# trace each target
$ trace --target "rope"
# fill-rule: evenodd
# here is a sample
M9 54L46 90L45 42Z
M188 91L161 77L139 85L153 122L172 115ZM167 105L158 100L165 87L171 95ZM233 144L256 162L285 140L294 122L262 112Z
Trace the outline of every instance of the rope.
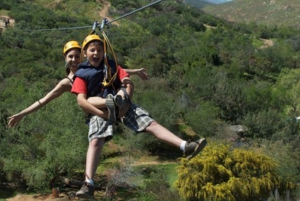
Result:
M104 39L104 49L105 53L104 58L105 65L108 67L107 70L108 73L107 78L103 83L103 86L108 86L112 84L112 83L115 79L117 75L118 71L118 66L117 59L116 55L108 38L105 32L103 30L102 34ZM108 64L108 60L106 52L107 52L107 48L106 46L107 44L110 50L111 50L116 67L116 71L114 75L112 77L111 75L110 66Z

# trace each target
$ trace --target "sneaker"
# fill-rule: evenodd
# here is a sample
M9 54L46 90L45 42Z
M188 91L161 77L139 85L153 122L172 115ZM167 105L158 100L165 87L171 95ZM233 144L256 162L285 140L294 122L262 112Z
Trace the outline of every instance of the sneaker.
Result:
M186 143L184 154L187 158L189 160L196 156L202 149L206 146L207 142L205 138L202 138L197 141L195 142L187 142L187 145Z
M94 186L89 184L90 183L85 182L79 191L76 192L76 196L79 198L93 198L94 196Z
M106 100L106 104L105 102L108 112L108 118L109 122L114 123L116 122L116 115L115 111L114 96L112 94L108 94Z
M120 107L118 108L120 109L125 106L128 102L128 101L125 97L124 99L121 95L118 95L114 96L114 101L116 105L116 106Z
M116 95L115 97L114 95L114 100L115 104L118 108L117 115L119 117L121 113L123 107L127 105L129 102L127 98L126 97L124 98L120 95Z

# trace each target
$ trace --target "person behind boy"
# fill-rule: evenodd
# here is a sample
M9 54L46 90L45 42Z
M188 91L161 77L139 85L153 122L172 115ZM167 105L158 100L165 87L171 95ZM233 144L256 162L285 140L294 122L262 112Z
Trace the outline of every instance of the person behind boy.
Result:
M20 112L9 117L8 120L8 127L13 127L17 126L20 121L26 116L38 110L63 94L67 92L71 92L73 82L73 78L75 73L78 69L78 65L81 63L80 59L81 51L81 47L77 41L72 40L66 43L63 48L63 56L65 60L65 65L66 77L59 81L59 83L49 92L45 96L34 103ZM103 116L108 117L111 121L115 121L116 118L114 113L115 109L114 105L111 105L112 101L108 100L106 103L106 99L98 99L94 102L91 98L92 104L99 108L104 108L109 106L108 110L103 110ZM128 74L133 75L137 75L143 80L148 80L147 70L143 68L138 69L124 69Z
M151 134L160 140L177 147L181 149L186 157L190 159L199 153L206 145L206 140L203 138L195 142L188 143L177 136L151 118L148 112L131 102L130 100L133 94L133 84L130 79L128 74L121 69L115 66L113 61L105 61L104 43L103 42L98 35L89 35L84 40L82 47L82 52L87 59L87 61L79 65L79 69L75 74L75 78L71 92L77 95L77 100L78 104L85 112L89 112L91 115L89 126L89 132L88 136L89 142L87 153L86 163L85 182L81 189L76 193L77 197L89 198L94 196L94 184L93 180L100 160L100 154L103 147L104 143L111 139L113 135L113 130L111 124L102 113L101 110L92 105L87 99L90 97L97 96L103 98L110 97L113 101L116 96L117 90L121 87L124 89L120 92L126 93L125 95L129 101L129 107L123 120L123 123L129 128L137 132L146 132ZM105 81L108 67L111 71L111 75L116 75L112 85L108 86L101 84Z

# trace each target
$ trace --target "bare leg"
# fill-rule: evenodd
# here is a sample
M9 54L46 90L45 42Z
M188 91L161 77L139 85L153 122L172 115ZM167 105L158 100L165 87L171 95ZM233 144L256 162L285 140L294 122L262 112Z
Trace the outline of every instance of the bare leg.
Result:
M89 144L89 145L86 158L86 166L85 181L83 185L80 190L76 192L76 196L80 198L92 198L94 195L94 184L93 180L100 160L101 149L102 150L104 143L105 138L96 138L98 139L93 139Z
M106 99L99 97L91 97L87 99L88 101L89 102L94 106L98 108L106 108Z
M113 96L112 94L108 94L107 98L97 97L92 97L88 98L88 102L92 104L94 106L100 109L108 108L107 109L108 116L106 117L110 123L115 123L117 119L116 114L116 105L119 106L119 114L123 114L121 115L124 116L127 110L123 113L121 113L121 108L124 107L119 105L122 104L123 98L125 95L123 91L119 90L118 94L117 95L119 96Z
M96 138L98 139L93 139L89 144L86 161L86 180L93 180L98 166L99 164L101 151L103 147L104 143L104 138Z
M205 147L207 143L205 138L202 138L194 142L192 142L188 143L177 136L171 132L161 125L156 122L152 122L145 130L145 131L154 135L158 139L176 147L178 147L182 150L184 154L189 160L194 157Z
M89 103L90 103L94 106L98 108L102 108L100 109L106 108L106 99L101 97L90 97L87 99ZM119 90L117 94L118 95L119 95L123 98L125 98L125 95L123 91L121 90Z
M117 93L117 95L120 95L124 100L125 96L125 95L123 91L121 90L120 89Z
M152 122L145 130L147 132L152 134L157 138L162 141L171 145L179 148L181 144L184 140L181 139L177 136L161 125L156 122Z
M130 107L130 104L127 104L121 108L119 108L119 116L117 117L121 118L125 116L127 112Z

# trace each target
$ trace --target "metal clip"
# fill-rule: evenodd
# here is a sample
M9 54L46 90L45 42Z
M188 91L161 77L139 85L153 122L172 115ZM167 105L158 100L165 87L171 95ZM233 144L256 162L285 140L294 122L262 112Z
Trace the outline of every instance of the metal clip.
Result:
M105 18L102 20L101 27L100 26L101 30L103 29L106 24L109 29L108 25L108 21L107 18Z

